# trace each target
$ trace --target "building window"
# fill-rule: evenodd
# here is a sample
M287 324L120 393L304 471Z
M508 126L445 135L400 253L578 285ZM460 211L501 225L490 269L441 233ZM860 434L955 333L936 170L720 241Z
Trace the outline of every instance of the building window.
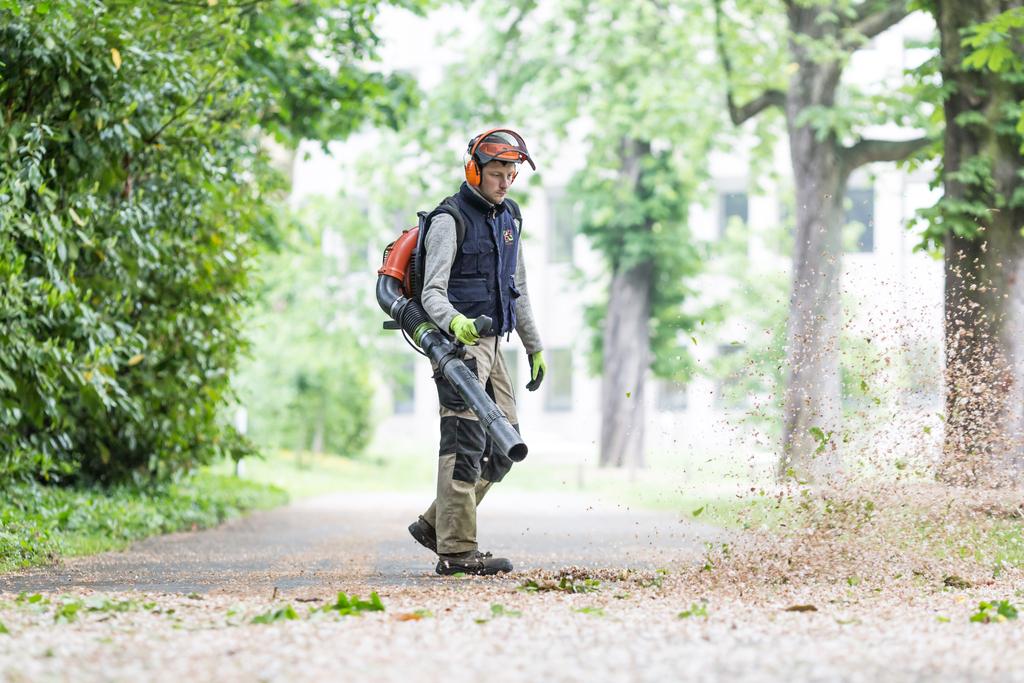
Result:
M657 408L662 411L677 412L681 412L686 410L688 406L688 399L687 384L679 382L662 381L658 383L657 396Z
M414 412L415 404L415 367L414 358L408 358L402 362L400 367L393 377L391 383L392 388L393 410L394 414L410 414Z
M844 201L844 219L843 240L845 252L853 252L867 253L874 251L874 188L848 188Z
M548 195L549 211L549 227L547 253L549 263L573 263L573 243L576 231L576 214L574 204L564 190L550 191Z
M748 220L748 194L745 192L726 192L720 194L719 218L718 233L719 237L723 237L733 218L738 219L741 223L746 224Z
M545 403L545 409L549 411L562 411L571 410L573 397L572 384L572 357L569 349L555 349L545 352L547 368L544 384L547 388Z
M508 375L510 381L514 387L518 386L519 366L519 354L521 353L518 349L510 348L502 349L503 359Z

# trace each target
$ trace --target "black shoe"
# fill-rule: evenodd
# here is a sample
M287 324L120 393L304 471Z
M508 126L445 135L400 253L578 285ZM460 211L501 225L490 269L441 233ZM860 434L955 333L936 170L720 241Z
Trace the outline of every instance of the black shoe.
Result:
M421 515L416 521L409 525L408 529L413 538L420 544L436 554L437 550L436 531Z
M438 575L448 576L461 573L472 575L494 575L499 573L510 572L513 568L512 564L508 559L492 557L491 553L482 553L476 549L462 553L454 554L439 554L439 560L435 570Z

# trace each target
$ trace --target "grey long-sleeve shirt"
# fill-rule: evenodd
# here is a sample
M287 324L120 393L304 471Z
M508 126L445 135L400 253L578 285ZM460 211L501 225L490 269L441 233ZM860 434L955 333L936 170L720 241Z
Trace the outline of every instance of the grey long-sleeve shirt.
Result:
M448 299L448 281L457 250L457 231L454 219L449 214L439 214L432 219L425 239L426 261L424 271L424 284L421 298L424 308L435 323L445 331L449 331L451 322L458 312ZM517 265L514 281L520 295L514 302L517 323L516 330L528 355L543 349L530 303L521 240L517 255Z

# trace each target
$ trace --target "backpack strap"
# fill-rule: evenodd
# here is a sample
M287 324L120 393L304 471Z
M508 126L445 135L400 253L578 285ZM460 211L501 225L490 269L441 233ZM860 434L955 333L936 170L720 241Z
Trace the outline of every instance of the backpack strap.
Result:
M421 211L417 213L419 230L415 252L411 261L412 275L410 279L413 298L418 300L422 291L423 281L422 283L426 252L425 241L428 228L434 217L440 214L449 214L455 222L457 242L457 249L461 247L466 233L466 225L454 195L446 198L434 209L429 212Z
M456 228L457 244L457 248L460 248L464 240L466 232L466 228L465 221L459 208L454 195L446 198L431 214L430 219L440 213L447 213L453 218Z
M419 230L418 248L425 245L425 236L428 228L432 220L439 214L448 214L453 218L456 227L457 247L461 247L466 231L465 223L454 197L450 196L443 200L436 208L429 212L418 212L420 232Z
M522 218L520 207L517 203L509 198L505 198L504 202L509 205L513 218L516 222L517 229L521 232Z

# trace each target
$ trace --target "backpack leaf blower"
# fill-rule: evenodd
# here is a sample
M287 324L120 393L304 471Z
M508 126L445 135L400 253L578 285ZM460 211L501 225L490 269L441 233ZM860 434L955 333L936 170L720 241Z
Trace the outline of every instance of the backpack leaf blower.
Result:
M420 226L403 231L402 235L385 249L382 266L378 271L376 298L382 310L392 319L384 323L384 329L399 329L433 362L478 418L491 440L493 452L501 454L518 463L526 457L528 449L518 433L487 393L475 374L463 362L461 345L453 341L433 323L420 302L419 296L422 288L422 265L425 252L421 237L426 227L426 214L420 213ZM480 316L475 321L478 332L485 335L493 322L486 316Z

